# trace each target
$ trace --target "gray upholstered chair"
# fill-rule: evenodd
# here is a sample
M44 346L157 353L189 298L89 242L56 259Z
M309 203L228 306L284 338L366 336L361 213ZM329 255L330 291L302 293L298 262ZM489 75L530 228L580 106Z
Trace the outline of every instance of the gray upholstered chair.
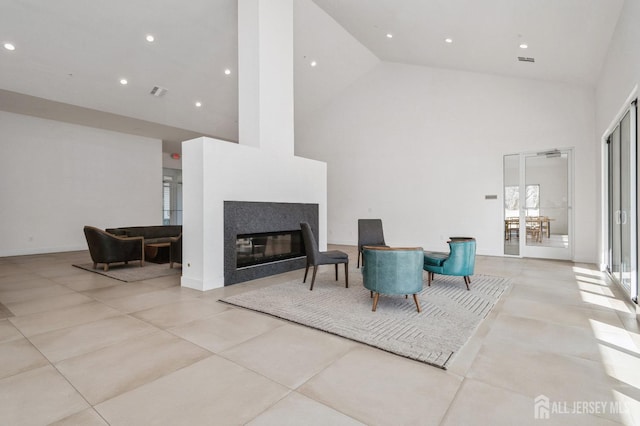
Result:
M300 223L307 259L305 273L303 283L306 282L309 266L312 265L314 266L310 290L313 290L318 265L333 264L335 265L335 270L336 282L338 279L338 264L345 264L345 287L348 287L348 265L349 261L347 253L335 250L320 252L316 240L309 224L305 222Z
M363 246L363 265L362 270L364 287L370 290L373 301L372 311L376 311L380 294L393 295L407 295L412 294L418 312L422 312L417 295L423 288L423 271L424 253L422 247L408 248L396 248Z
M376 246L387 247L384 238L382 223L381 219L358 219L358 254L357 267L360 268L360 259L362 255L362 250L363 246Z
M144 263L144 239L142 236L138 237L122 237L113 235L95 227L85 226L84 231L93 265L94 270L99 262L104 264L104 271L108 271L110 263L123 262L126 264L129 261L139 260L142 267Z

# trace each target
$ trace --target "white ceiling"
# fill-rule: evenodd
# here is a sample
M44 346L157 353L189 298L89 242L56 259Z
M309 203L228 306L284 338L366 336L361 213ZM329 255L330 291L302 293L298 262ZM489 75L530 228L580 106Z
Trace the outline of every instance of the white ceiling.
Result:
M382 60L429 66L590 85L595 84L624 1L619 0L375 0L313 0ZM534 57L535 63L518 62L517 56ZM453 44L444 43L445 38L452 38ZM529 46L526 50L519 47L523 42ZM387 32L394 36L390 39L386 37Z
M98 1L74 0L2 0L0 18L0 42L14 42L17 50L10 52L0 47L0 109L81 123L83 115L94 117L85 124L101 123L100 112L106 112L102 127L165 139L165 151L179 151L177 141L201 134L237 141L237 0L120 0ZM380 60L595 86L596 82L624 0L312 0L295 0L295 37L296 119L303 119ZM169 89L166 95L159 98L148 94L155 84ZM535 57L535 63L517 62L517 56ZM157 37L154 43L145 42L146 33ZM316 68L307 66L310 58L319 60ZM127 87L118 83L122 77L129 79ZM530 46L526 51L517 47L523 42ZM448 36L454 40L450 45L443 41ZM203 102L201 109L194 106L196 101ZM78 107L85 108L85 114L78 114ZM152 133L153 122L161 125Z

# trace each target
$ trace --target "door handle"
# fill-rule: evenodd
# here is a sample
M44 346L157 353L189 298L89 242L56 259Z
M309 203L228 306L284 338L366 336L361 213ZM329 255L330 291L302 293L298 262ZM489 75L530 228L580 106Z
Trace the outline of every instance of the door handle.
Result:
M627 223L627 215L626 211L621 211L621 223L622 225L626 225Z

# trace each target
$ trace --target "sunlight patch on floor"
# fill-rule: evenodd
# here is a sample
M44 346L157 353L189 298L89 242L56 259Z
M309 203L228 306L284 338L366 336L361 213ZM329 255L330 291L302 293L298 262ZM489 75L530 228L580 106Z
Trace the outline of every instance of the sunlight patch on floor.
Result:
M583 302L611 309L628 314L633 313L630 309L625 302L617 299L605 296L595 294L584 291L581 291L580 294Z
M576 277L577 281L594 284L597 285L608 287L609 285L604 279L600 278L586 277L587 276L576 275Z
M598 278L602 278L602 272L596 269L590 269L582 267L575 266L572 268L575 273L593 276Z
M613 390L614 397L620 409L619 413L623 420L623 424L628 425L636 425L640 424L640 402L637 400L617 390Z
M579 281L577 282L579 290L595 294L610 297L616 297L613 293L608 287Z

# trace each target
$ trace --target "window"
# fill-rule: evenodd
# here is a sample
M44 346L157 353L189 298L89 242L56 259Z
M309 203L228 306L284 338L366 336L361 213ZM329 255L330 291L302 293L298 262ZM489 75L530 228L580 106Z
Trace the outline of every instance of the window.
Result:
M519 217L520 201L519 190L519 186L505 186L505 218L515 217ZM540 186L536 184L537 185L526 185L526 195L525 202L526 216L539 216L540 208Z

